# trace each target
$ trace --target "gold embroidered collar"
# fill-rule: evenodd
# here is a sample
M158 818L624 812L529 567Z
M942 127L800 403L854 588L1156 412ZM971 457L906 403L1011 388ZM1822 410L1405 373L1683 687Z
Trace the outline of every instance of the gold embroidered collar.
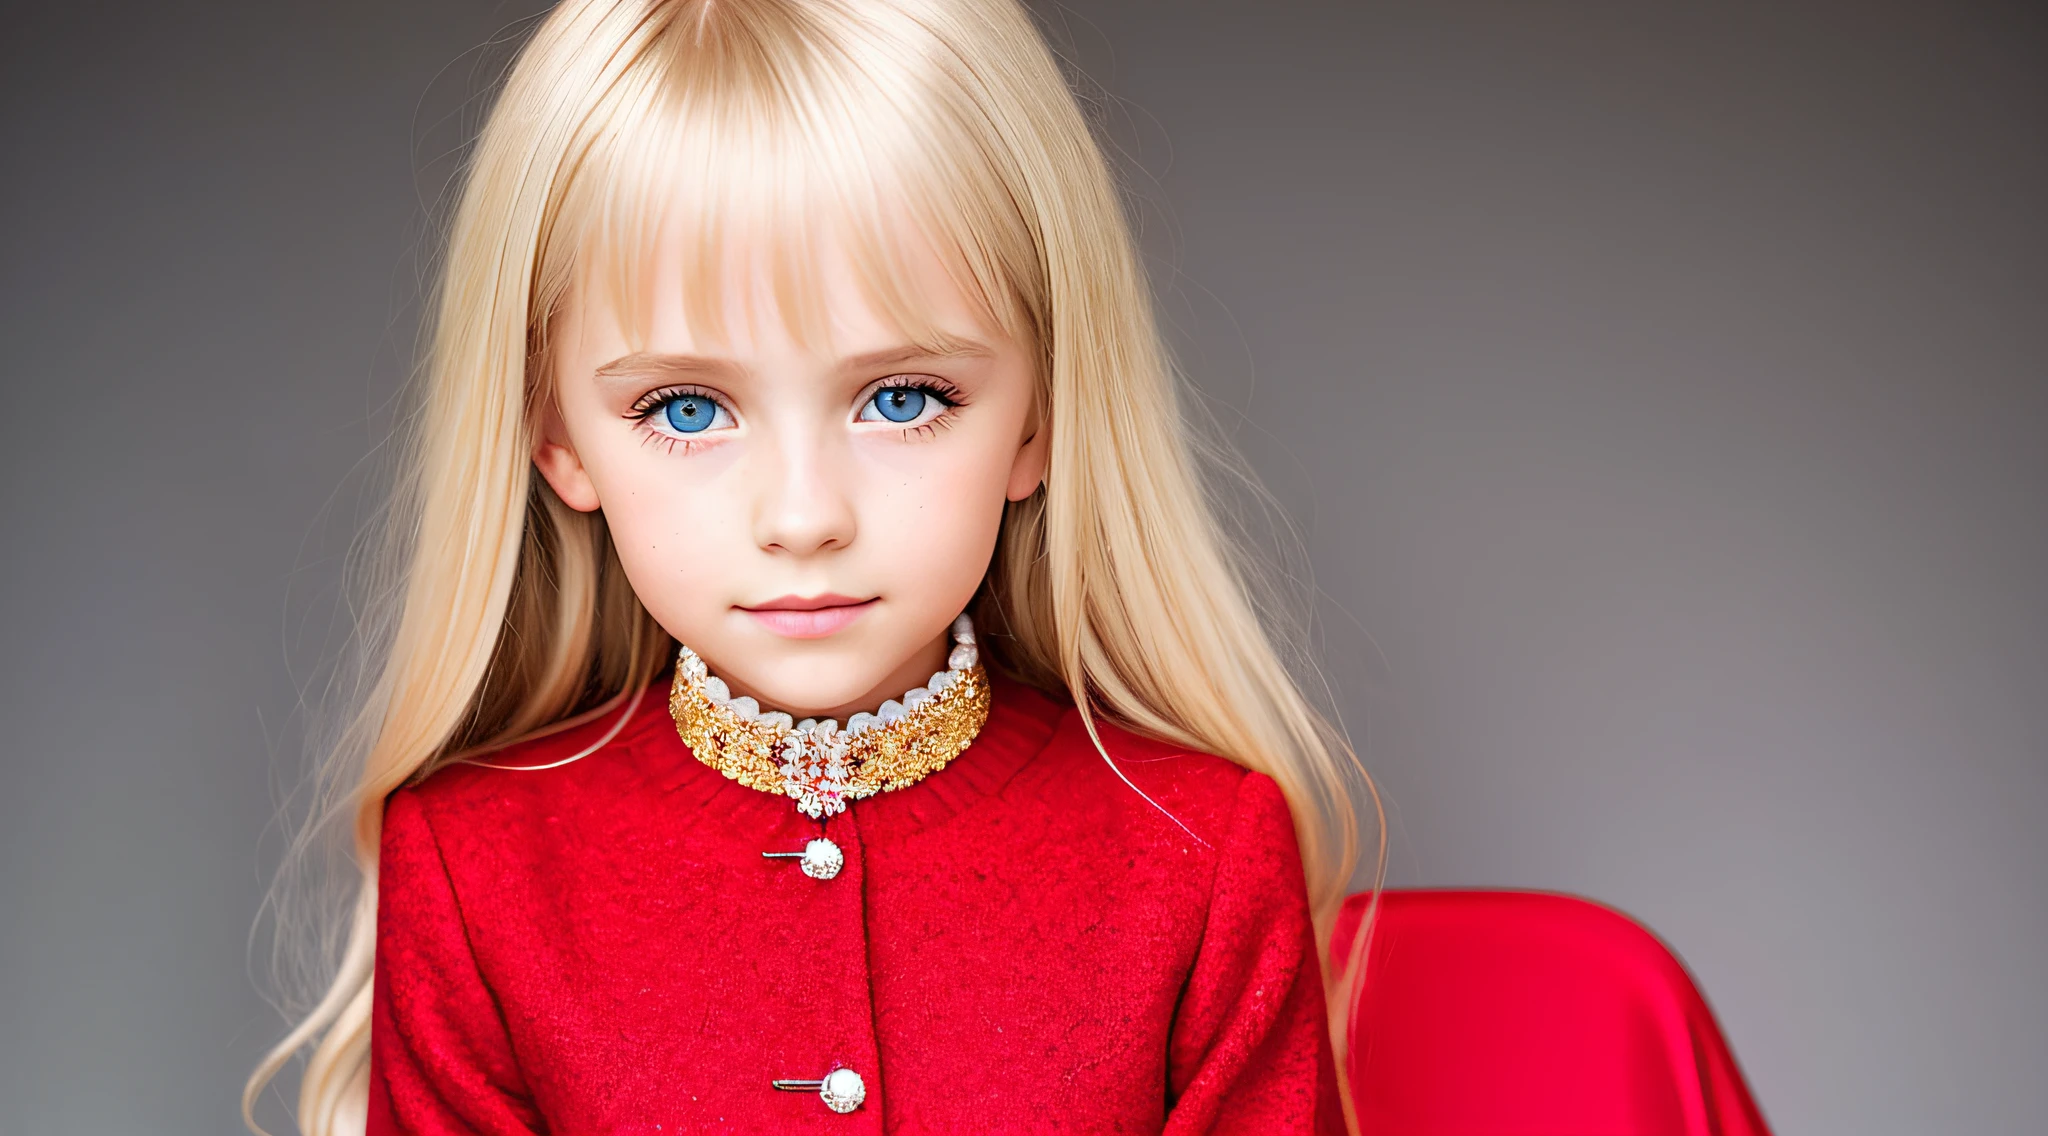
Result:
M972 742L987 719L991 701L988 677L978 657L971 621L963 614L955 620L948 668L897 700L885 701L876 713L852 714L843 729L835 719L794 721L787 713L763 711L752 697L731 697L726 686L687 645L680 647L669 707L679 734L698 760L748 787L793 798L798 810L816 819L841 812L853 801L912 784L947 764Z

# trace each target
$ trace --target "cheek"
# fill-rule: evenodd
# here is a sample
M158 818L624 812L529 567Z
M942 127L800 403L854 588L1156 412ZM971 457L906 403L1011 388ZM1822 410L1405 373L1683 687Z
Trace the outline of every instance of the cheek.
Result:
M876 478L874 504L862 519L861 541L892 560L891 576L931 590L935 597L964 600L979 585L1000 526L1010 458L992 459L1002 451L995 444L956 447L932 446L940 452L911 468L896 468Z
M721 484L729 462L697 459L682 462L655 447L615 448L597 461L586 459L615 548L634 591L657 620L676 634L687 635L723 614L727 600L729 567L746 536L738 493Z

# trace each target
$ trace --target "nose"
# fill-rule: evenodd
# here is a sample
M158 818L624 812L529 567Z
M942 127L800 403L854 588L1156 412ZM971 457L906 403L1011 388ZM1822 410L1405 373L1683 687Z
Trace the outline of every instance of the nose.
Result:
M775 431L760 452L763 460L754 472L756 487L753 526L756 543L764 550L805 557L851 545L857 528L850 476L820 430Z

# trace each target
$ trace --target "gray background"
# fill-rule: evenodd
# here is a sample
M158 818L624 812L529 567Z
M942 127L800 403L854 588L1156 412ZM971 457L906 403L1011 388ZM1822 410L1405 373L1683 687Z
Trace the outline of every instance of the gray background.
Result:
M1768 5L1073 3L1058 17L1137 164L1168 314L1192 369L1306 538L1323 602L1331 679L1393 807L1392 883L1562 888L1622 906L1672 942L1701 979L1772 1122L1784 1134L2039 1133L2048 1114L2048 834L2048 124L2043 20L2023 4ZM4 18L0 292L1 579L0 1133L229 1133L243 1073L279 1030L243 954L277 844L274 804L301 768L296 691L331 654L336 565L374 478L361 473L409 348L422 218L473 115L480 45L525 9L487 3L10 4Z

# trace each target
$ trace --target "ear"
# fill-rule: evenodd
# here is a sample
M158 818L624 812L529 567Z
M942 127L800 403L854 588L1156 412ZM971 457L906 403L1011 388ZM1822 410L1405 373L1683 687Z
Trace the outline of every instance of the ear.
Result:
M574 448L553 397L542 399L536 415L532 460L536 468L561 500L574 510L591 513L599 508L600 502L593 482Z
M1050 430L1049 415L1035 408L1030 421L1031 433L1022 441L1010 471L1006 489L1006 498L1011 501L1021 501L1037 490L1044 480L1049 460Z

